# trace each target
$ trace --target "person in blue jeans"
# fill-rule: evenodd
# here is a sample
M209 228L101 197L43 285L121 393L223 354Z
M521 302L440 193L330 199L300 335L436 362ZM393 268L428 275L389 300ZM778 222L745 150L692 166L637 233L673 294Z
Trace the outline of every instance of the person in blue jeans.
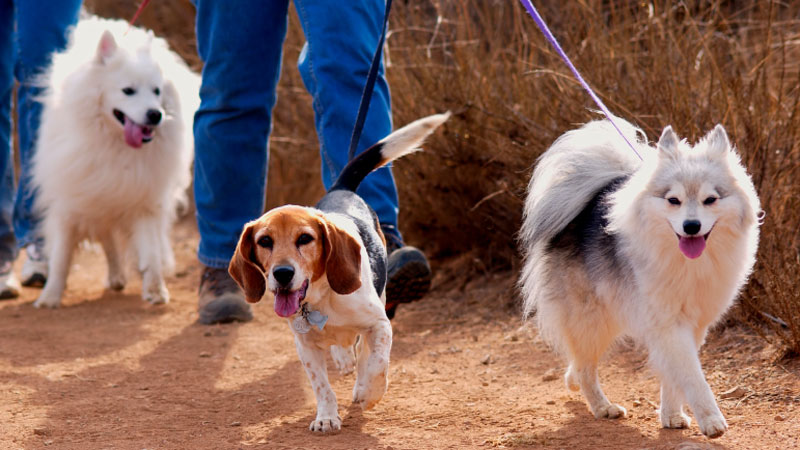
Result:
M27 0L0 0L0 224L0 298L13 298L19 296L20 282L13 273L12 266L20 248L26 248L28 257L22 270L22 284L32 286L45 284L47 265L41 249L42 241L35 236L36 218L32 211L34 196L30 183L30 167L42 106L36 99L41 90L33 84L35 79L49 64L52 53L65 48L69 28L78 21L81 0L61 0L53 2L38 2ZM15 78L19 84L17 90L17 127L21 170L17 190L14 185L14 159L12 153L12 131L11 106Z
M196 151L194 189L200 238L198 257L204 267L199 288L199 321L204 324L251 320L252 314L242 292L226 271L245 223L264 213L268 155L267 147L281 66L282 46L287 29L289 0L241 0L233 2L197 0L196 30L199 55L204 62L200 107L195 115L194 130ZM366 78L382 30L385 0L334 1L324 0L294 0L306 40L297 64L303 80L313 100L316 130L320 141L323 185L329 188L348 161L349 142ZM398 196L391 170L385 167L369 175L357 192L377 213L388 242L387 314L391 319L398 304L421 298L430 287L431 271L424 254L416 248L405 246L397 228ZM359 153L389 134L392 128L389 88L381 65L363 132L357 149Z

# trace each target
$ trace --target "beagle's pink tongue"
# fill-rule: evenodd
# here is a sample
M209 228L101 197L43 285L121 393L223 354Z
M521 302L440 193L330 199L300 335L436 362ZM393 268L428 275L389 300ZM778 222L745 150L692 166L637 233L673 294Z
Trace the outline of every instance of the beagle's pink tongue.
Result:
M302 290L299 289L293 292L279 291L275 294L275 298L274 311L281 317L289 317L296 313L300 307L300 302L302 294Z
M705 249L706 243L704 238L700 236L701 237L680 237L679 242L679 247L685 256L691 259L695 259L699 257Z
M124 135L126 143L130 146L134 148L140 148L142 145L144 137L144 131L142 126L134 122L125 115L124 122Z

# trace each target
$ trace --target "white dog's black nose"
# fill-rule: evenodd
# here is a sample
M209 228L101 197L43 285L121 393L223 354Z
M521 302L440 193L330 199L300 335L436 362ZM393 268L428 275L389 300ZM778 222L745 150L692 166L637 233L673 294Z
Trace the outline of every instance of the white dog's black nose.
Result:
M700 231L701 227L701 222L697 220L685 220L683 223L683 228L684 232L688 235L695 235Z
M292 266L285 265L275 267L272 272L275 279L281 287L287 287L291 282L295 271Z
M148 125L155 125L159 124L162 118L162 114L159 110L151 109L146 112L147 124Z

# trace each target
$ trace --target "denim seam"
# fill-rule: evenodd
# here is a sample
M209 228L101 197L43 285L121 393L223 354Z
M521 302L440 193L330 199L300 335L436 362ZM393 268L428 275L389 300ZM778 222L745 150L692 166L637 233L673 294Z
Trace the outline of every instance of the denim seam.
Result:
M304 29L307 30L306 42L308 49L309 72L314 84L315 91L312 95L312 106L320 121L320 123L324 114L321 103L318 99L319 84L314 69L314 63L313 52L310 38L311 30L310 21L303 0L296 0L295 4L299 4L299 10L305 25ZM320 150L321 156L333 179L336 172L336 168L329 156L324 143L324 137L321 124L317 130L320 143Z

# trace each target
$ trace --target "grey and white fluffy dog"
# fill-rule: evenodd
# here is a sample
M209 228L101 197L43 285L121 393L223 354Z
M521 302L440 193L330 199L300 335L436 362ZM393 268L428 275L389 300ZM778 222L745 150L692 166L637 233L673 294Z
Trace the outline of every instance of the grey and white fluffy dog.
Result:
M636 339L648 349L651 365L661 378L661 423L668 428L688 428L690 421L683 408L688 403L703 433L712 438L723 434L728 426L703 375L698 353L708 329L731 305L754 265L759 233L759 200L751 180L720 125L693 146L678 138L670 126L664 130L655 149L647 145L642 131L620 119L620 127L645 160L640 161L608 120L591 122L558 138L539 160L529 186L521 235L525 264L520 280L526 318L536 314L540 332L570 363L564 378L569 389L581 390L596 418L625 417L626 409L609 401L599 385L597 363L612 341L625 334Z

